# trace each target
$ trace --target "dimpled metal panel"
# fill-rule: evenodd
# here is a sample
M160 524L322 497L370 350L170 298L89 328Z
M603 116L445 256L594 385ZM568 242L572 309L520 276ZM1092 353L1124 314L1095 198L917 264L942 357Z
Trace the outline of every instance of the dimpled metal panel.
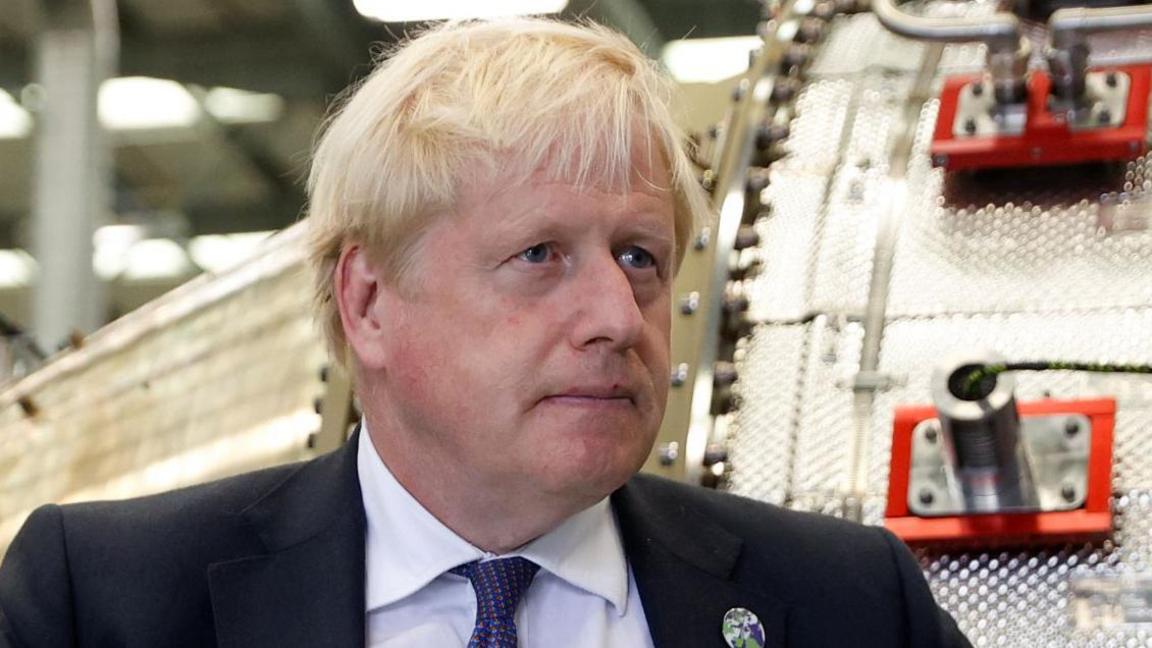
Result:
M894 264L889 311L890 315L930 315L977 311L1045 311L1056 305L1064 309L1152 304L1152 223L1144 211L1152 206L1137 205L1121 230L1109 229L1099 198L1104 193L1151 187L1147 157L1116 168L1032 171L1021 173L951 177L945 183L940 169L931 170L917 202L905 217Z
M790 488L789 477L793 460L799 391L801 378L797 373L803 365L809 334L810 325L759 325L738 354L737 367L741 379L735 389L741 403L732 418L728 445L732 471L728 486L735 493L779 504L783 503Z
M939 603L951 612L975 646L1036 647L1143 647L1152 645L1152 627L1114 627L1086 632L1076 628L1068 609L1070 578L1082 574L1117 574L1149 571L1152 554L1152 491L1142 489L1125 492L1115 497L1113 507L1116 518L1114 539L1098 544L1084 544L1028 551L937 554L919 552L931 588Z
M1014 360L1058 360L1147 364L1152 358L1152 199L1152 162L1147 159L1090 169L1051 169L947 176L929 164L928 147L939 104L934 98L923 103L917 124L903 125L900 113L925 47L889 36L869 14L837 18L810 71L785 148L790 154L772 166L772 184L763 194L769 213L757 222L766 272L747 285L752 315L760 321L784 320L802 311L807 322L800 370L781 373L763 342L745 346L738 390L747 397L737 414L739 451L733 450L730 485L743 494L779 502L779 463L736 460L780 441L758 417L781 416L787 405L759 402L779 392L796 405L786 506L835 516L856 510L865 524L883 524L895 407L930 404L929 381L934 366L948 355L990 348ZM1152 574L1152 377L1066 372L1017 373L1018 400L1112 397L1117 401L1113 477L1115 531L1108 542L968 552L917 551L933 592L977 646L1104 647L1152 646L1152 627L1124 626L1086 631L1077 628L1071 613L1071 581L1079 575ZM886 208L902 195L879 372L887 383L864 408L852 395L864 333L859 317L867 300L876 230ZM1152 31L1093 37L1093 64L1115 64L1150 58ZM979 71L985 50L979 45L949 45L944 51L934 87L948 74ZM887 173L891 143L906 127L915 129L906 179L895 194ZM852 490L853 444L863 442L861 492ZM1028 25L1038 64L1044 31ZM798 384L759 388L751 383L784 377ZM1120 219L1109 202L1123 206ZM990 2L969 9L988 10Z
M850 380L859 363L860 343L863 331L859 323L821 317L815 322L806 363L800 405L800 413L792 487L794 497L812 500L836 495L847 490L854 430L852 419L853 394L850 388Z
M802 270L810 265L816 241L816 233L825 179L818 175L809 175L784 170L772 173L771 184L762 192L773 210L758 218L754 225L761 238L760 255L763 264L756 276L744 283L750 301L749 316L753 321L793 321L801 319L808 308L808 271Z
M900 117L911 82L907 77L867 72L853 89L842 81L814 82L800 98L788 146L789 155L773 166L768 187L760 195L767 209L755 224L762 240L763 272L747 284L753 318L762 321L794 320L815 313L862 313L867 297L877 225L889 207L891 197L883 187L890 144L902 124Z

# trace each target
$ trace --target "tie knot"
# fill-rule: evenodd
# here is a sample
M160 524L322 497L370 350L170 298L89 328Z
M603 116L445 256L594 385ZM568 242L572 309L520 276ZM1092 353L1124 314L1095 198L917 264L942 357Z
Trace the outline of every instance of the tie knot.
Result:
M540 567L536 564L522 557L511 557L484 561L476 561L457 566L449 571L470 579L477 596L478 616L483 615L490 618L499 617L503 620L511 620L522 597Z

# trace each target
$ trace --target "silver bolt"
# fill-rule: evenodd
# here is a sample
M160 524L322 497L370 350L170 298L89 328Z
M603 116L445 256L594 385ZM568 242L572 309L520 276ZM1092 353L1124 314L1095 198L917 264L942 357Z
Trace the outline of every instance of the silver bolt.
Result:
M695 238L693 244L694 249L699 250L704 250L708 245L710 241L710 229L705 226Z
M689 367L688 363L681 363L675 367L671 373L670 382L672 387L681 387L686 383L689 372Z
M1075 487L1071 484L1063 484L1061 491L1061 495L1065 501L1070 503L1075 500L1076 495L1076 491Z
M683 315L689 316L695 313L699 309L700 296L699 292L693 291L682 298L680 304L680 310Z
M679 444L676 442L669 442L660 445L658 452L658 459L660 464L667 467L673 465L679 457Z

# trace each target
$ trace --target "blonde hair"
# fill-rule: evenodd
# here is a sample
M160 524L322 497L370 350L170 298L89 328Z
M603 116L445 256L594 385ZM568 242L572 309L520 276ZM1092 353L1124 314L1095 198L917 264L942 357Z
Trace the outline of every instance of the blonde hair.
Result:
M669 110L671 83L624 35L595 24L569 24L550 19L517 18L447 23L424 32L398 48L337 105L317 145L308 182L310 232L308 256L315 272L314 297L319 321L333 356L342 362L346 343L334 294L334 270L344 246L353 242L362 245L390 281L401 280L414 243L432 215L450 211L462 181L479 173L549 173L580 186L603 183L626 188L632 176L633 139L640 135L651 157L654 148L669 172L675 204L675 234L678 266L695 224L708 207Z

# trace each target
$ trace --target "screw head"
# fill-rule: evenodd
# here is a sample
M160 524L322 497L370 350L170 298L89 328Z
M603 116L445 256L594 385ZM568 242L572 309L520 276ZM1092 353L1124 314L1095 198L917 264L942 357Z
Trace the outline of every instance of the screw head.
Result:
M1070 502L1074 501L1076 494L1076 488L1071 484L1064 484L1061 489L1061 495L1064 500Z
M1065 421L1064 430L1067 437L1075 437L1081 430L1080 422L1075 419L1069 419Z
M706 249L710 241L710 229L705 226L695 238L693 242L693 246L695 250L700 251Z
M938 430L934 427L929 427L924 434L925 439L930 443L935 444L938 439Z
M975 134L977 129L977 124L974 118L969 118L964 121L963 127L966 133L970 135Z
M680 306L680 310L682 314L687 316L692 315L698 310L700 297L699 292L694 291L681 298Z
M983 95L984 91L984 85L982 81L972 83L971 87L971 91L972 95L978 97Z
M1097 115L1097 119L1100 124L1109 124L1112 120L1112 116L1110 110L1106 108L1099 110Z
M1115 88L1118 84L1118 80L1117 76L1115 72L1108 72L1105 78L1105 82L1107 86L1111 88Z
M676 442L671 442L660 445L658 455L658 459L661 466L670 466L674 464L679 455L679 444Z
M925 488L920 491L918 495L918 498L921 504L926 505L931 505L934 501L935 497L931 490Z

